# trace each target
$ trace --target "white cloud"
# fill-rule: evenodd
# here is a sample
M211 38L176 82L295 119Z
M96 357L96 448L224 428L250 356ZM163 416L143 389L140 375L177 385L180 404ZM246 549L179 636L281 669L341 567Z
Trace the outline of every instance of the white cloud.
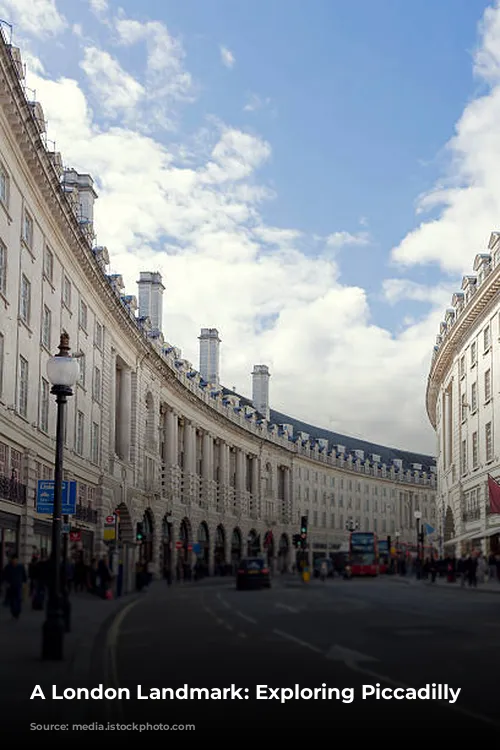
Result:
M475 54L475 72L489 88L486 94L471 101L465 108L456 126L455 134L448 144L450 159L450 172L435 188L419 200L418 213L430 210L439 211L437 217L423 222L406 236L392 252L393 259L399 264L407 266L436 263L445 271L455 273L470 271L474 255L485 248L490 232L497 229L500 215L500 173L497 167L500 157L500 131L498 124L500 117L500 8L497 1L485 11L481 28L481 42Z
M253 93L248 96L247 102L243 108L244 111L251 112L257 111L266 107L271 104L271 98L269 97L263 98Z
M448 285L430 286L411 281L407 279L386 279L383 283L383 293L386 301L393 305L399 302L408 300L426 303L431 303L439 309L446 305L449 301L450 297L450 290Z
M84 58L80 64L89 79L90 85L95 94L99 98L104 112L114 117L124 110L132 114L139 101L146 94L143 86L127 73L109 53L94 47L87 47L84 52Z
M370 244L370 237L368 233L364 231L353 234L346 231L338 231L329 235L326 240L326 244L331 248L335 249L339 249L346 246L365 246Z
M103 15L108 12L109 6L107 0L89 0L89 4L91 9L95 14L99 16Z
M225 46L221 46L220 51L221 59L224 66L230 69L234 66L235 62L235 58L232 52Z
M0 13L2 18L12 23L17 37L17 28L29 35L40 38L54 37L66 29L67 23L63 15L58 11L55 0L0 0Z

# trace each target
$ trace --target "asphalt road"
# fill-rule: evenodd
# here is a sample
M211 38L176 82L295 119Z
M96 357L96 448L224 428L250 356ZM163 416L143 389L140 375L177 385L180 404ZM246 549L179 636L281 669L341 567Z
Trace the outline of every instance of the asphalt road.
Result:
M89 720L98 721L176 724L196 724L196 732L217 728L232 728L254 734L256 742L265 741L264 729L293 731L343 728L364 733L364 727L382 733L411 727L453 729L500 727L498 700L500 596L442 586L409 586L385 579L301 583L293 579L276 579L271 590L237 592L232 581L221 579L220 583L171 588L159 586L123 610L94 655L95 683L129 688L134 700L95 702L88 706ZM218 688L235 685L249 690L244 700L135 700L138 684L146 695L151 688L184 686ZM380 683L380 688L421 688L430 683L446 684L462 691L454 704L444 701L362 699L362 686ZM257 684L273 688L320 687L324 682L330 688L354 688L354 701L330 700L255 700Z

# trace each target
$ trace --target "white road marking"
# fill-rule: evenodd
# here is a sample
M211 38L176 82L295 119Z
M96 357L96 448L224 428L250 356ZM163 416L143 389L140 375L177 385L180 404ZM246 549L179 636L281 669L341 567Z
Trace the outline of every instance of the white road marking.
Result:
M239 611L236 611L235 614L241 618L253 624L257 624L257 620L251 617L246 615L243 613Z
M293 613L300 613L300 610L293 607L289 605L281 603L280 604L279 602L274 605L278 608L286 610Z
M325 655L328 660L335 661L341 661L347 666L356 665L360 662L375 662L380 661L375 658L347 648L342 647L338 645L333 645Z
M126 617L129 613L143 598L138 598L131 602L118 612L108 631L106 639L106 657L104 669L105 684L118 688L120 687L117 662L117 644L121 626ZM110 702L109 711L111 708L118 718L123 717L123 708L120 701Z
M217 598L225 608L229 610L232 609L231 605L224 599L220 593L218 593L217 596Z
M300 639L281 630L273 629L273 633L296 644L315 652L316 653L323 654L323 651L314 645Z

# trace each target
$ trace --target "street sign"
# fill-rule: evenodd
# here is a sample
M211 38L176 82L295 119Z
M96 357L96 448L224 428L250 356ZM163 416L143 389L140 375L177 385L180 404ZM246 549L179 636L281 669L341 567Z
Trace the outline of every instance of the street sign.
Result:
M193 546L190 542L188 545L188 551L192 551L193 547Z
M111 515L106 517L105 521L107 525L114 525L115 523L115 516L113 515Z
M182 549L183 546L183 542L181 541L177 541L175 545L176 549L178 550Z
M37 504L36 509L38 513L46 515L52 515L54 504L54 480L38 480L37 493ZM76 481L62 481L62 515L74 515L76 512L76 500L77 494Z
M194 553L198 555L201 551L201 545L198 543L194 543L191 547ZM188 548L189 550L189 545Z
M74 531L70 531L69 537L71 542L80 542L81 540L81 531L77 530L72 530Z
M69 523L63 523L61 528L62 534L69 535L71 526Z

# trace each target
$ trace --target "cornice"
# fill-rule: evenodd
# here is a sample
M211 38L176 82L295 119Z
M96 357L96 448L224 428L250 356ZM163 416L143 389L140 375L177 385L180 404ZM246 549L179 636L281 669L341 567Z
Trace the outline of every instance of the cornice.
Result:
M469 337L471 329L485 317L495 302L500 289L500 265L491 271L472 297L468 304L461 312L455 323L449 330L434 358L428 378L426 393L426 406L429 419L434 429L436 429L436 406L439 389L451 366L455 357Z

